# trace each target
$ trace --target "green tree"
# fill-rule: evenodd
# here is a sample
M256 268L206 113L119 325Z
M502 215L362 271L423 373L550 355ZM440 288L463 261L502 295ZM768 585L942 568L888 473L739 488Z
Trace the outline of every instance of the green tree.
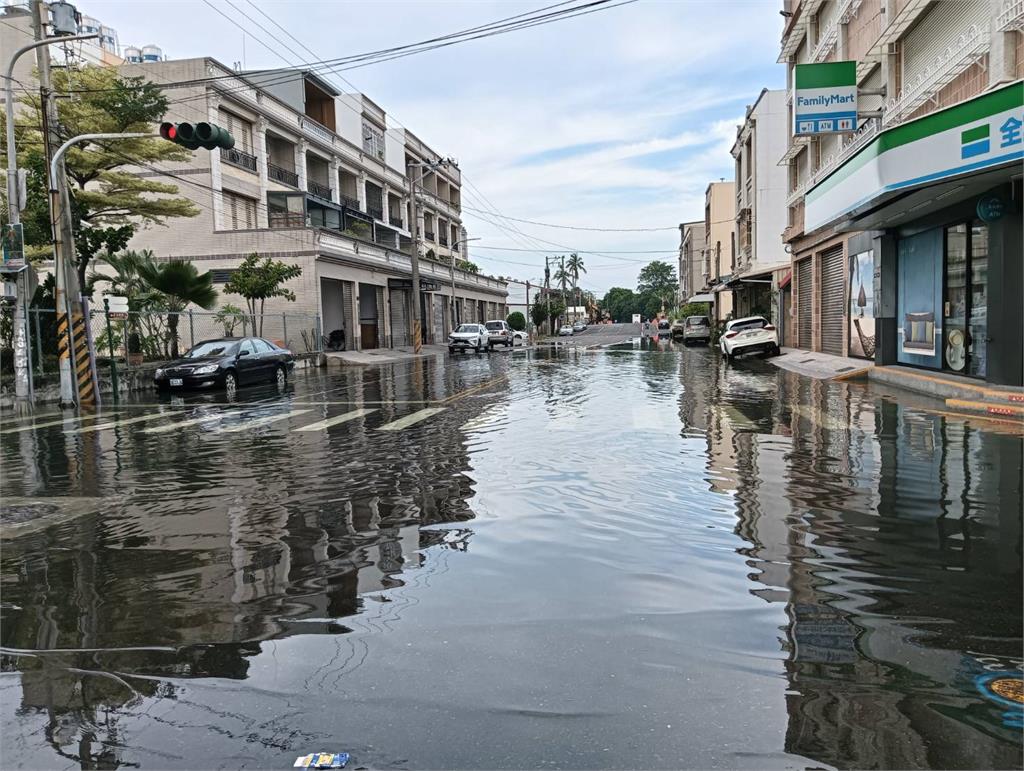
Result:
M303 270L297 265L292 265L266 257L261 259L260 255L254 252L248 256L234 272L224 287L225 293L240 295L245 299L249 313L253 320L253 328L258 335L262 335L264 305L267 298L279 297L292 302L296 300L295 293L283 286L285 282L299 277Z
M600 304L610 315L613 321L620 323L627 323L632 321L632 314L641 312L641 305L639 296L631 289L619 287L612 287L605 295Z
M212 284L212 273L199 274L195 266L191 263L179 261L172 261L165 263L140 263L138 267L139 273L152 289L162 294L166 310L168 311L167 323L171 349L170 354L172 358L178 358L178 327L179 315L188 305L193 304L208 310L215 306L218 294Z
M508 315L506 321L513 330L518 331L526 330L526 319L523 313L515 311Z
M582 305L578 286L579 278L581 273L585 274L586 272L583 259L576 253L572 253L566 263L566 269L571 276L573 293L575 297L575 306Z
M479 267L470 260L463 259L456 262L456 267L461 270L475 274L479 273Z
M638 277L637 292L645 298L643 303L648 316L665 309L666 305L672 303L678 288L678 284L675 267L664 261L652 261L641 270ZM651 308L651 298L657 299L657 308Z
M554 321L566 311L566 304L560 295L553 293L543 295L539 295L536 300L531 310L531 316L538 329L542 328L546 322L550 322L552 333L554 330Z
M76 267L80 283L84 288L90 262L98 253L117 253L125 247L138 225L163 225L168 218L197 216L199 209L189 198L177 197L178 187L128 169L189 159L191 151L159 138L142 138L109 142L87 142L75 146L65 154L77 254ZM61 134L68 137L89 133L118 133L152 131L153 124L161 120L169 105L159 86L138 77L122 77L114 68L89 66L72 70L56 69L53 73L53 88L57 93L74 91L76 96L57 100ZM36 254L47 251L52 241L45 162L42 153L42 110L39 95L30 95L16 123L21 132L19 147L25 149L19 164L28 170L28 203L23 216L27 243Z

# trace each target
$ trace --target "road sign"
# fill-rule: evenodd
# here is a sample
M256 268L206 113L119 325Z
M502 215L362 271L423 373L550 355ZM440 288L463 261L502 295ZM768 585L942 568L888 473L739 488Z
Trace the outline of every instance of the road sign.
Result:
M2 256L4 265L8 267L17 267L25 264L24 249L23 227L21 223L3 225L2 235Z
M104 299L105 307L111 319L124 319L128 318L128 298L123 296L106 296Z
M795 66L793 109L794 122L793 131L794 136L852 132L857 130L857 61L841 61L816 64L799 64Z

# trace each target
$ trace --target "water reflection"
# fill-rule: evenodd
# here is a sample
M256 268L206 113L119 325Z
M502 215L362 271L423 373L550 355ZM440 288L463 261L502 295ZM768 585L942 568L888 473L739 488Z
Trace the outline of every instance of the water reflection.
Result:
M685 430L707 430L710 489L735 496L738 534L750 545L740 549L751 569L752 593L770 603L784 603L788 623L781 631L788 680L786 750L833 766L858 768L1017 767L1021 761L1021 433L905 407L887 398L871 396L864 386L810 381L782 371L758 382L758 371L708 370L720 402L703 399L706 379L683 365L680 415ZM775 398L763 398L766 387L776 392Z

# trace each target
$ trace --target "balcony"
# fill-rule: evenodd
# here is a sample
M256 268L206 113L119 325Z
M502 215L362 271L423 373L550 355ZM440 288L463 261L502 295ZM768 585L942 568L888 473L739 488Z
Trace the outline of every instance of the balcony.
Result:
M989 50L989 31L973 24L971 27L950 44L929 66L912 81L906 84L899 94L889 101L883 114L883 123L887 126L895 124L933 98L939 91L976 62Z
M269 228L281 228L306 227L306 220L304 215L299 213L268 211Z
M1015 30L1024 32L1024 0L1004 0L1002 12L998 15L995 27L997 31L1008 31Z
M272 180L298 189L298 174L293 170L287 169L270 162L268 162L268 177Z
M389 211L388 222L389 224L394 226L401 227L403 226L402 218L401 218L400 214L390 213Z
M257 160L255 156L244 152L234 148L230 149L221 148L221 159L228 164L256 173L257 169Z
M821 181L872 141L879 132L880 126L878 119L869 119L853 134L844 135L843 143L839 150L825 159L818 168L805 182L801 190L801 194Z
M347 208L362 212L362 208L357 198L349 195L341 194L340 197L340 203Z
M836 47L838 40L839 27L838 22L834 21L819 35L819 41L811 55L811 63L817 63L824 62Z
M447 235L442 233L439 237L439 244L443 246L447 247L449 242Z
M328 186L309 179L307 186L308 192L313 195L328 201L332 201L332 189Z
M434 232L428 230L424 230L424 236L425 240L432 241L432 242L436 241L435 234Z
M310 136L322 141L328 144L332 144L334 135L332 131L318 122L307 116L301 116L299 119L300 126L303 132Z
M384 215L382 206L367 205L366 209L366 213L375 219L383 221Z

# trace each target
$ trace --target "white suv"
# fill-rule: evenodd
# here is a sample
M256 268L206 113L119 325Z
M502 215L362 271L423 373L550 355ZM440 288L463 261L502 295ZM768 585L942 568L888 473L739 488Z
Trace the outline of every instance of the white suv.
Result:
M756 316L732 320L727 323L720 339L720 348L726 359L731 359L739 354L760 351L773 355L779 355L778 337L776 329L769 321L762 317Z
M513 331L506 321L502 320L493 320L485 322L485 326L487 331L487 347L492 350L495 345L504 345L509 348L513 347L514 341Z

